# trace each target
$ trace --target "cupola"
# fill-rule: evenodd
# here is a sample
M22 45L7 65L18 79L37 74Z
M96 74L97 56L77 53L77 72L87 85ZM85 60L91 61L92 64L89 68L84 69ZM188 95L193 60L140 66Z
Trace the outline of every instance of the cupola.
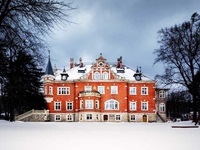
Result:
M68 73L67 74L64 66L63 72L61 74L61 79L62 81L66 81L69 76Z
M138 66L136 72L133 76L135 77L136 81L140 81L141 79L142 74L141 71L141 67L139 67L140 69L139 71Z

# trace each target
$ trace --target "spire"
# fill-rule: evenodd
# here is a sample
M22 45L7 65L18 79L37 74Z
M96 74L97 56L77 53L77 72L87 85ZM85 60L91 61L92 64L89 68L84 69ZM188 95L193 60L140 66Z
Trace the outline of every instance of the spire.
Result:
M53 70L50 59L50 52L49 50L49 54L48 58L49 56L48 61L46 68L45 74L48 75L54 75Z

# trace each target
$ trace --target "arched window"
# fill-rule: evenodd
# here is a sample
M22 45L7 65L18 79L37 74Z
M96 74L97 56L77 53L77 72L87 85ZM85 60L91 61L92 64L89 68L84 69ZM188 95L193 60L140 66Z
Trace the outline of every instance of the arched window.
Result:
M161 112L165 112L165 104L164 103L160 103L159 106L159 111Z
M99 80L100 78L100 73L99 72L95 72L94 75L94 77L92 77L96 80Z
M107 80L108 78L108 73L107 72L103 72L102 79Z
M112 99L105 102L105 110L118 110L119 108L119 102L115 100Z
M159 98L165 98L165 91L163 90L159 92Z

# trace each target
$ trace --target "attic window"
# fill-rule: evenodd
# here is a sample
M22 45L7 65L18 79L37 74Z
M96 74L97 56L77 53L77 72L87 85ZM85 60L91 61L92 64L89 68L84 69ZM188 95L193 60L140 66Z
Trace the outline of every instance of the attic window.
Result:
M100 63L99 66L103 66L103 63Z
M79 68L78 71L78 73L85 73L85 68Z
M125 73L125 70L123 69L117 68L117 73Z

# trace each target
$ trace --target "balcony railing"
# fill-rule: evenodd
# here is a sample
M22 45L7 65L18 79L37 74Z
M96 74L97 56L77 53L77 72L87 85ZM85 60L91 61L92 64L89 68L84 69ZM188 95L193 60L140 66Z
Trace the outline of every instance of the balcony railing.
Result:
M100 93L97 91L82 91L79 93L79 97L90 96L95 96L100 97Z

